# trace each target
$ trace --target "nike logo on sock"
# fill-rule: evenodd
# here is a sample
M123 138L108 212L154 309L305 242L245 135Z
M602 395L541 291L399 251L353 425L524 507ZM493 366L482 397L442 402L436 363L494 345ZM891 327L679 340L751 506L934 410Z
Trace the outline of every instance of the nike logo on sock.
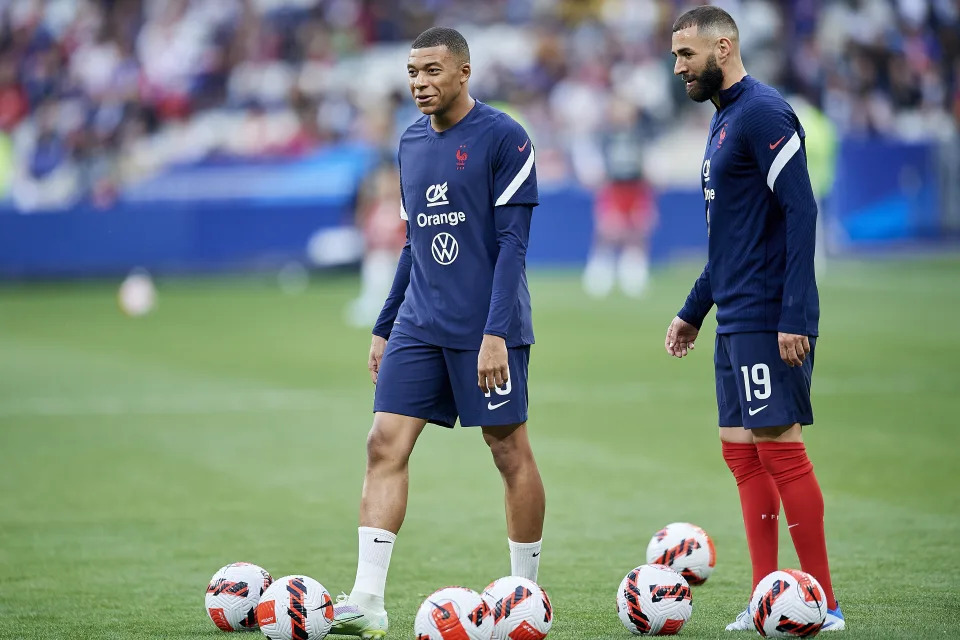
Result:
M532 554L532 558L533 556L534 558L539 556L540 554L540 552L539 552Z
M376 537L374 539L375 544L376 543L382 543L391 544L392 542L393 541L387 540L381 540Z

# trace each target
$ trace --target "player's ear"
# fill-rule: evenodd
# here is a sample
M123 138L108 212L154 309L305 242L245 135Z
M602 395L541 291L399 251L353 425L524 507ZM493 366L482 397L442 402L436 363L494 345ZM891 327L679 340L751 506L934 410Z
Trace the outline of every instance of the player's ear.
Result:
M732 43L728 37L720 37L718 40L715 48L718 61L722 64L730 55L732 51Z
M461 63L460 74L461 72L460 78L461 84L466 82L469 80L471 73L471 66L469 62Z

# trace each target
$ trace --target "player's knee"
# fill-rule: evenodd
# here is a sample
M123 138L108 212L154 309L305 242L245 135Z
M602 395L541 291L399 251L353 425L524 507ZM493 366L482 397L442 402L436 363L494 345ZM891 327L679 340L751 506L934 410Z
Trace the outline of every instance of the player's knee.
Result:
M527 438L515 432L506 437L498 437L499 434L491 433L484 433L484 438L490 449L496 466L502 475L506 477L511 477L523 472L528 466L535 463Z
M751 430L740 427L719 427L720 440L723 442L738 444L754 444L754 435Z
M367 442L367 461L369 467L388 466L404 466L409 459L413 444L396 432L375 421L374 425L368 435Z
M802 435L802 429L801 424L797 423L792 425L756 428L751 430L754 442L803 442Z

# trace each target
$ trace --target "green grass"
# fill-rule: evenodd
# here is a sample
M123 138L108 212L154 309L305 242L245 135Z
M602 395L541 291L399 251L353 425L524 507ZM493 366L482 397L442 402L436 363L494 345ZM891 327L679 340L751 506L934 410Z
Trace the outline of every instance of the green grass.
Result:
M203 588L213 571L231 561L260 563L276 576L303 571L336 593L352 586L356 557L356 520L372 394L365 368L368 334L341 325L342 310L357 285L350 277L313 281L305 295L288 297L264 278L161 281L158 312L134 321L116 312L114 283L10 286L0 289L0 638L219 638L202 607ZM687 519L706 528L716 540L719 562L710 583L696 589L693 619L681 633L688 638L728 637L722 629L743 608L751 578L735 487L718 452L712 376L712 324L693 357L678 362L662 353L663 332L700 269L691 264L658 273L651 296L639 303L620 298L588 302L573 274L538 272L532 279L538 342L531 361L531 430L549 499L540 578L555 602L554 639L629 638L614 613L614 590L625 572L643 562L648 537L665 523ZM960 605L960 417L960 336L952 325L960 313L960 260L950 257L926 261L838 263L821 280L823 317L814 384L817 425L806 431L807 443L826 497L828 542L837 592L851 627L846 638L954 637ZM425 595L448 583L480 588L509 570L500 481L478 431L430 429L421 439L412 462L410 510L393 557L387 596L394 638L411 638L413 615ZM784 526L781 565L798 565Z

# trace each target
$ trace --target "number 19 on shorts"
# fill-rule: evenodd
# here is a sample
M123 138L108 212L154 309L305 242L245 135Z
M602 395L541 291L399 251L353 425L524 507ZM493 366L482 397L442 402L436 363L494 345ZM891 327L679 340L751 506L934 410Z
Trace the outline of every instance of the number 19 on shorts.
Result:
M751 368L745 365L740 368L744 381L745 394L747 402L752 402L754 397L759 400L764 400L770 397L771 393L770 372L768 365L760 363L755 365Z

